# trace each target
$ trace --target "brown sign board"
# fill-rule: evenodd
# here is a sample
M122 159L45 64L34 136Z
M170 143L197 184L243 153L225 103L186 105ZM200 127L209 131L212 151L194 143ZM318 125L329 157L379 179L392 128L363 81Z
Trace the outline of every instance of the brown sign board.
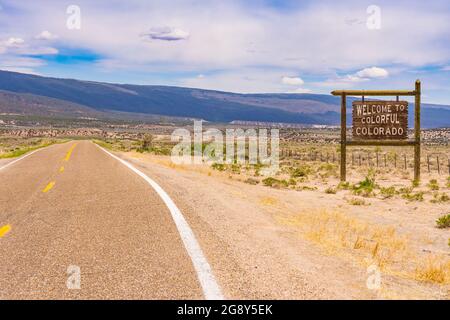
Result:
M407 139L408 117L408 102L404 101L354 101L352 105L353 109L352 115L353 119L353 140L402 140Z

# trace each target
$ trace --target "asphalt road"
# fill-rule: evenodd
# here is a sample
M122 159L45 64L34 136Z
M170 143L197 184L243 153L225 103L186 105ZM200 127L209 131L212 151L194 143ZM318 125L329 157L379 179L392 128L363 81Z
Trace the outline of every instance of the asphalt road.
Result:
M145 179L89 141L78 141L49 147L32 154L0 171L0 299L205 299L205 288L195 264L198 254L187 251L190 239L181 237L180 229L167 205Z

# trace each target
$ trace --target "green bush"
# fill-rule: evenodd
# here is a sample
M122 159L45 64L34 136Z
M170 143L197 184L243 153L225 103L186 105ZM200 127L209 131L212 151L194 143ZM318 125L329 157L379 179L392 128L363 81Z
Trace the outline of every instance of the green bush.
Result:
M294 178L305 177L311 174L312 170L309 166L305 165L302 165L302 166L295 168L291 170L291 177Z
M384 199L391 198L397 193L396 188L392 186L390 187L385 187L387 188L382 187L380 191L380 192Z
M436 220L437 227L440 228L449 228L450 226L450 214L446 214L448 215L445 215Z
M274 187L287 187L289 186L289 182L285 180L281 180L271 177L269 177L263 180L262 181L265 186Z
M439 190L439 185L436 179L433 179L429 181L428 186L431 190L435 190L433 191Z
M220 171L224 171L226 170L226 166L227 165L218 163L214 163L211 165L212 169Z
M415 193L406 193L402 195L403 198L409 201L423 201L424 199L423 194L424 196L424 192L419 192Z
M438 194L440 193L436 193L433 195L433 199L430 201L433 203L437 203L448 202L450 199L450 198L446 193Z
M142 140L139 141L139 146L137 150L139 152L149 152L152 147L153 137L151 134L145 134L142 139Z
M348 182L340 182L337 187L340 190L348 190L352 188L351 184Z
M375 180L372 175L368 175L364 180L360 182L353 186L353 193L356 195L367 197L374 195L374 191L377 186L375 182Z

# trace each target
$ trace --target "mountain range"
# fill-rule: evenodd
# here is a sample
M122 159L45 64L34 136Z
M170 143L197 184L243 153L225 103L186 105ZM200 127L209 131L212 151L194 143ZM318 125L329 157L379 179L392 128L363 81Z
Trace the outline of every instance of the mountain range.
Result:
M336 125L340 124L340 98L329 95L313 94L241 94L199 89L167 86L118 84L68 79L61 79L4 71L0 71L0 114L38 115L50 117L100 118L119 117L133 118L137 120L145 118L145 115L201 119L212 122L250 121L303 124ZM423 128L450 127L450 106L442 105L422 104L422 124ZM349 123L351 123L351 103L349 103L348 114ZM413 112L410 112L409 124L413 124ZM357 99L349 97L349 102ZM409 110L413 110L412 103Z

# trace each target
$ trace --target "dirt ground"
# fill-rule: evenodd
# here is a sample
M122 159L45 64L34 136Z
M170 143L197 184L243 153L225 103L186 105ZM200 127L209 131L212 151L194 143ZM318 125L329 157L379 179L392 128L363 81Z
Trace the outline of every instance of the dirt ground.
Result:
M410 201L398 196L386 199L378 197L363 198L355 196L348 190L340 190L333 194L325 193L325 184L315 183L317 190L279 189L245 183L247 177L214 170L206 165L175 165L165 156L129 152L117 154L130 161L158 182L171 196L186 216L200 242L225 293L227 298L264 299L450 299L450 262L449 229L436 229L436 219L449 212L448 202L431 203L432 195L425 192L425 201ZM405 186L405 180L392 181L388 179L389 185ZM337 185L337 179L329 178L326 185ZM352 201L356 198L361 198L363 205L356 205ZM440 191L448 192L448 187L441 187ZM445 177L438 181L445 186ZM381 175L380 183L385 184Z

